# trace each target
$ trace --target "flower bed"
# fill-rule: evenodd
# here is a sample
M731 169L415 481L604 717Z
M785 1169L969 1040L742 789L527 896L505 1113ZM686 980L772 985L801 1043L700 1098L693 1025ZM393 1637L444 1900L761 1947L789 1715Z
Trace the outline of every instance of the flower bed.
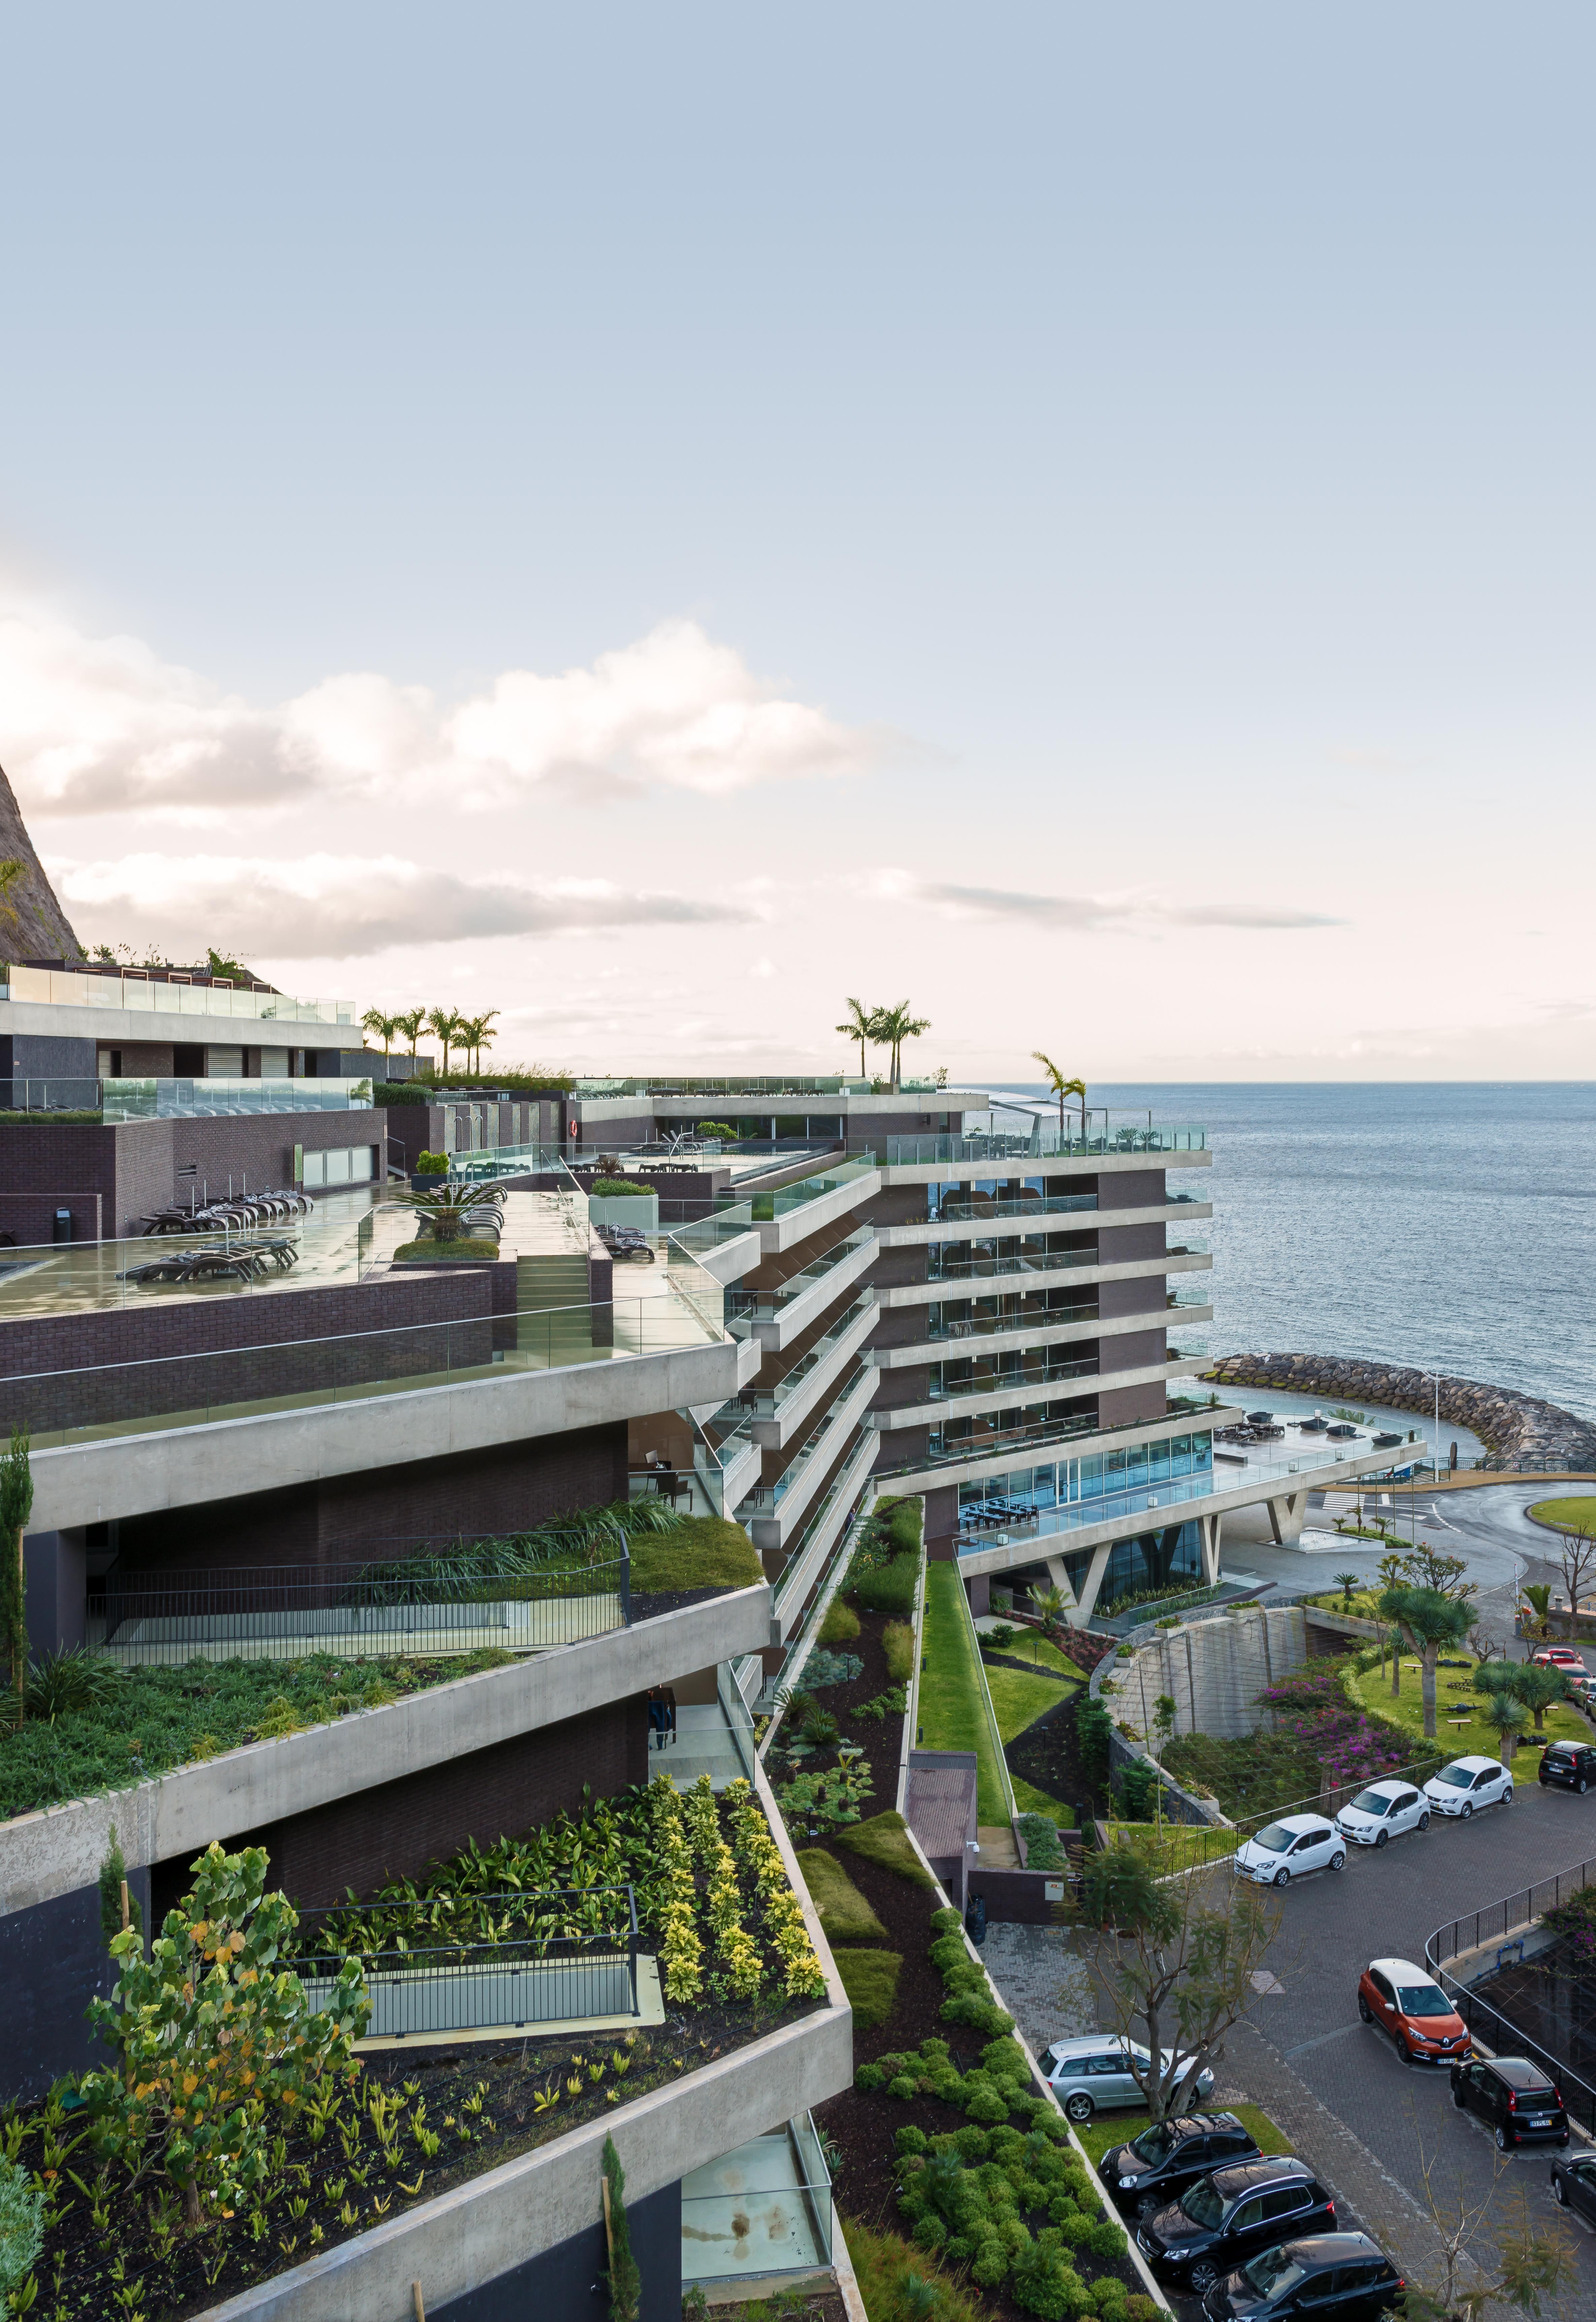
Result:
M393 1913L446 1904L453 1940L493 1940L488 1898L521 1887L634 1885L644 1942L659 1946L672 2011L662 2027L420 2047L349 2059L339 2053L296 2094L268 2080L243 2101L259 2130L260 2166L189 2196L152 2160L149 2123L115 2135L108 2096L124 2085L114 2061L84 2104L72 2080L59 2084L45 2105L0 2115L0 2150L32 2176L43 2197L44 2249L35 2267L34 2322L85 2322L114 2316L177 2321L466 2181L824 2004L825 1980L763 1815L746 1782L716 1798L706 1782L685 1800L663 1778L522 1838L469 1851L420 1882L397 1882L347 1915L349 1947L386 1938ZM218 1932L189 1897L162 1928L180 1980L188 1956L196 1985L218 1957ZM260 1912L275 1911L272 1988L282 2000L294 1915L268 1898ZM168 2069L177 2101L202 2116L209 2075Z
M1260 1710L1275 1713L1275 1726L1225 1741L1199 1733L1178 1736L1163 1751L1162 1763L1183 1786L1211 1791L1227 1817L1245 1822L1318 1796L1325 1790L1361 1784L1400 1770L1413 1773L1418 1762L1438 1765L1443 1759L1435 1747L1349 1697L1346 1663L1309 1663L1303 1671L1260 1692Z

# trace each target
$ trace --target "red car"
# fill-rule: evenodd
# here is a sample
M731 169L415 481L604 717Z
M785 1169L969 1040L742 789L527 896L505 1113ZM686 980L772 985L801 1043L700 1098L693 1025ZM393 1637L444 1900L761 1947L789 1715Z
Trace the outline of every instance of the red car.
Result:
M1452 2063L1471 2053L1471 2041L1466 2026L1427 1970L1396 1957L1373 1961L1361 1976L1357 1996L1360 2018L1387 2033L1404 2062Z
M1531 1655L1531 1662L1536 1665L1548 1666L1572 1672L1585 1673L1585 1666L1582 1654L1572 1647L1553 1645L1538 1649Z

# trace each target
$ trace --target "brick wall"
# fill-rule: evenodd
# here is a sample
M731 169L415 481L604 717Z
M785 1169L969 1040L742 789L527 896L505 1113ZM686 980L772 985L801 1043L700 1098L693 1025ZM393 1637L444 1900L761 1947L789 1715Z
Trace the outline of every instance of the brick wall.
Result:
M506 1836L521 1836L563 1813L579 1814L588 1797L603 1798L649 1778L645 1700L638 1695L264 1827L214 1832L230 1851L245 1843L264 1845L270 1858L269 1883L299 1904L332 1902L350 1888L363 1897L390 1879L411 1878L461 1851L473 1840L483 1848ZM157 1924L187 1888L194 1852L153 1866L150 1894Z
M404 1553L403 1544L527 1529L553 1516L625 1497L627 1424L616 1422L570 1432L212 1503L123 1520L118 1534L118 1555L124 1568L204 1572L258 1567L351 1563L376 1553Z
M5 1416L40 1431L425 1373L491 1360L492 1290L487 1269L469 1266L314 1289L162 1297L158 1290L122 1309L16 1319L0 1326L0 1376Z

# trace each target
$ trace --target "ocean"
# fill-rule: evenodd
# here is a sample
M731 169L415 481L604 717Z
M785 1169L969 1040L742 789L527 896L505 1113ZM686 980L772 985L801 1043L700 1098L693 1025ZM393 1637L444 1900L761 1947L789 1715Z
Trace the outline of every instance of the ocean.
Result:
M1525 1083L1091 1085L1089 1102L1151 1114L1154 1123L1205 1127L1214 1166L1172 1183L1211 1190L1215 1219L1191 1234L1212 1244L1215 1321L1205 1332L1212 1352L1283 1350L1344 1355L1407 1364L1518 1388L1596 1420L1596 1083ZM1035 1083L973 1082L1015 1093L1045 1095Z

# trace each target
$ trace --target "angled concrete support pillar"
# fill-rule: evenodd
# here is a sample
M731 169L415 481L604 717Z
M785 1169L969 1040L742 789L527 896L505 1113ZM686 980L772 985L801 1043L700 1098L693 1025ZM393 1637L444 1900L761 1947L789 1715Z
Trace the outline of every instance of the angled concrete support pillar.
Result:
M1295 1544L1300 1540L1307 1511L1309 1495L1307 1487L1269 1500L1267 1506L1273 1540L1279 1545Z
M1221 1535L1223 1512L1199 1518L1204 1585L1217 1586L1220 1578Z

